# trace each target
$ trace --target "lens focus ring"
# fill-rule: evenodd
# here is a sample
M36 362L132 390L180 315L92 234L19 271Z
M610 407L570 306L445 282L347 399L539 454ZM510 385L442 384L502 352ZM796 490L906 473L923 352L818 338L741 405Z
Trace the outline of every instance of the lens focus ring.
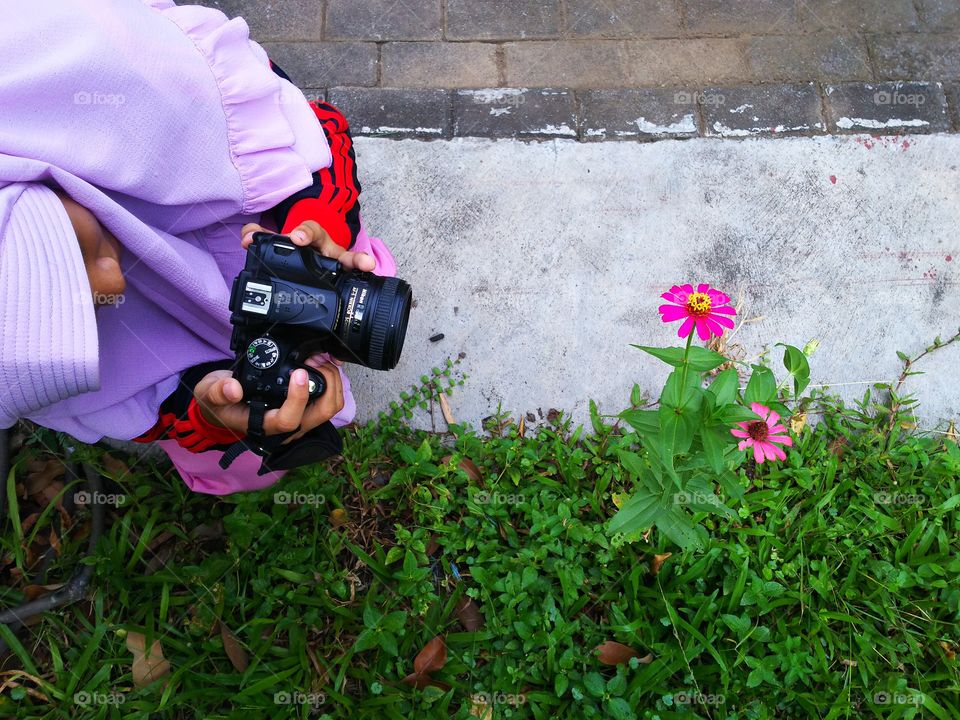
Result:
M383 360L388 334L395 329L391 327L391 316L400 283L399 278L385 278L377 303L376 311L372 319L372 324L368 360L369 367L376 369L384 369Z

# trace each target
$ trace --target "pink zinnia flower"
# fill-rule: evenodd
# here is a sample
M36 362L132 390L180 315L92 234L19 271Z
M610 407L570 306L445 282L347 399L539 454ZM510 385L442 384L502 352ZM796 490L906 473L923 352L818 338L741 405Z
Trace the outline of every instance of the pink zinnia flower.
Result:
M734 437L743 438L737 447L742 450L752 446L754 451L754 456L757 463L776 459L785 460L786 456L784 452L778 445L792 446L792 440L787 434L786 426L775 423L780 420L780 416L769 408L755 402L751 404L751 410L764 419L756 421L748 421L737 423L739 428L730 429Z
M700 339L706 342L712 335L723 336L724 327L734 329L734 321L729 316L737 315L735 309L729 305L730 297L702 282L694 292L692 285L674 286L660 297L673 304L663 304L658 308L664 323L685 319L678 331L680 339L689 336L695 324Z

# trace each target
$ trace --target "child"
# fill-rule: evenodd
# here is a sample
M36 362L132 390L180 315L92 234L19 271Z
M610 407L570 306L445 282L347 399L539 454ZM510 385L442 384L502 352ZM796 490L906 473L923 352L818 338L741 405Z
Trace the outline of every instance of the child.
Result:
M349 383L338 362L325 355L309 359L329 383L324 396L309 405L302 370L294 373L287 401L263 419L270 441L256 453L244 451L226 471L218 464L226 447L244 438L248 412L239 383L231 375L229 292L256 229L278 230L351 268L395 275L395 262L383 242L367 235L360 214L355 158L346 120L333 105L309 103L249 38L246 24L212 9L155 0L142 3L97 0L49 5L15 0L0 35L0 289L4 341L0 353L0 428L23 417L91 443L105 437L160 443L192 490L215 494L262 488L276 481L284 470L339 452L338 428L356 414Z

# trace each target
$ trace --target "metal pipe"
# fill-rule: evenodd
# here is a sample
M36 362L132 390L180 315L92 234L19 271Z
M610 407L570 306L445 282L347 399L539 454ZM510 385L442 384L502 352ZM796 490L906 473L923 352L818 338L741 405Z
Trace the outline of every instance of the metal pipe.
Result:
M82 565L64 586L50 594L10 609L0 612L0 623L6 624L14 633L22 628L26 620L36 615L83 599L93 576L94 567L90 565ZM91 526L87 556L93 555L103 531L105 519L105 505L100 502L103 497L101 476L88 465L82 465L91 497ZM0 638L0 654L6 653L8 647Z

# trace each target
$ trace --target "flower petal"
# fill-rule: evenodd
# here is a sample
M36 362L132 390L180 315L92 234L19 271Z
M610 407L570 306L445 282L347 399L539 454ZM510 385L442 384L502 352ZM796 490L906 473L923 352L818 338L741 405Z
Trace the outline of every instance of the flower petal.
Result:
M761 443L757 443L755 442L753 446L754 452L754 457L756 462L760 463L764 462L764 455Z
M781 424L776 425L772 425L769 429L770 434L784 434L788 431L785 426Z
M699 338L703 341L706 341L710 339L711 335L710 329L706 321L706 319L701 317L696 319L696 326Z
M713 334L718 337L722 337L724 330L711 316L707 316L704 320L710 329Z
M740 429L734 428L730 430L730 431L733 436L740 438L750 438L749 434L747 431Z
M766 419L766 417L770 412L769 408L757 402L753 402L751 405L751 410L762 418Z
M780 415L774 411L772 409L766 419L767 425L772 428L775 423L780 419Z
M781 448L776 445L771 444L770 447L776 459L782 460L786 460L786 456L784 452Z
M658 309L662 316L662 321L666 323L678 320L688 316L689 312L685 307L674 305L661 305Z
M708 294L709 297L710 285L707 283L700 283L697 287L697 292L702 293ZM712 301L712 296L711 299Z
M736 310L732 307L724 305L716 305L711 307L711 312L717 313L721 313L727 315L737 315Z
M732 330L735 326L735 322L731 319L725 316L720 315L716 315L711 312L708 317L715 322Z
M738 445L738 450L743 450L753 445L754 441L751 439L746 439L741 441Z
M690 335L691 331L692 331L695 319L689 315L680 327L678 331L678 337L685 338Z
M792 446L792 440L789 436L785 435L768 435L767 440L771 442L779 443L789 447Z
M763 449L765 455L768 460L777 460L777 452L778 448L773 444L767 441L762 443Z
M727 305L730 301L730 297L716 289L711 288L707 292L713 305Z

